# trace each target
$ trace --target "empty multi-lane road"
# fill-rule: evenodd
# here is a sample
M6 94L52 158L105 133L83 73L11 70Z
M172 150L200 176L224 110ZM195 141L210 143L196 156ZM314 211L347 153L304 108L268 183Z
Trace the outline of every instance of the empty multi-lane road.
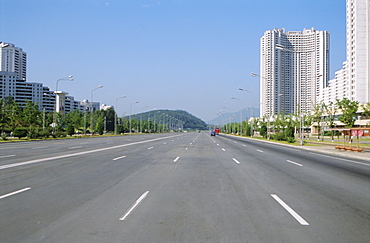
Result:
M212 137L207 133L166 134L75 139L0 144L0 242L368 242L370 238L370 162L337 157L258 141L222 136Z

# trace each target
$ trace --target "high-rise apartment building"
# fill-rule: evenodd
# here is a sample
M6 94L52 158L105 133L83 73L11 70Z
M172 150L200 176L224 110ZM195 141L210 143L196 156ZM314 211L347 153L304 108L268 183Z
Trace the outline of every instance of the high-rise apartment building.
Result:
M352 100L358 101L361 103L365 103L370 102L370 85L369 81L370 75L370 28L369 24L370 20L370 0L346 0L346 21L347 43L346 42L347 68L346 66L349 92L348 97Z
M347 66L346 62L343 63L343 67L342 69L335 72L335 78L331 80L329 80L329 85L325 88L323 90L321 94L321 97L319 101L324 103L325 104L329 105L331 101L334 105L335 104L337 99L340 100L347 97L348 95L348 87L346 79L346 66Z
M261 48L260 79L260 89L261 117L266 116L270 116L277 113L286 114L310 111L317 103L321 90L327 86L329 70L329 32L325 31L318 31L313 28L311 29L304 29L302 32L298 31L291 31L287 32L283 29L276 29L266 31L260 41Z
M346 59L347 59L342 70L337 71L335 79L329 81L329 85L325 90L321 98L327 105L330 102L336 103L336 99L347 98L354 101L358 101L362 104L370 102L370 60L369 62L370 54L370 0L346 0ZM338 78L337 73L341 74ZM338 92L338 86L340 90Z
M0 42L0 100L10 96L13 97L16 102L22 106L25 106L27 100L38 104L40 110L44 110L47 112L53 112L56 108L56 96L55 92L51 91L49 87L43 86L43 83L31 82L26 82L26 53L20 48L10 43L4 43ZM76 109L85 110L85 108L79 101L75 101L73 96L65 96L64 98L63 111L70 111Z
M25 80L26 78L26 68L27 56L26 52L23 51L22 48L17 47L13 44L9 43L4 43L0 42L0 71L17 73L16 74L16 78L20 80Z

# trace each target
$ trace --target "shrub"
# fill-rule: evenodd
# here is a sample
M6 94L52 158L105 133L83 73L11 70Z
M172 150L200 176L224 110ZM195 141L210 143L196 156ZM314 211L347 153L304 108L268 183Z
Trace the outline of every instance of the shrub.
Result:
M264 137L265 138L267 138L267 127L264 123L263 125L261 125L260 131L260 135Z
M246 132L246 136L251 136L251 126L249 124L244 128L246 129L245 132Z
M99 135L103 135L104 132L103 127L101 127L99 126L97 131Z
M60 131L57 132L51 136L55 137L53 138L62 137L66 137L66 134L62 132L58 132Z
M28 129L20 128L16 128L13 132L13 136L16 137L20 138L19 139L23 137L26 137L28 133L27 130Z
M68 125L66 129L66 131L67 135L72 136L75 132L75 130L73 126L72 125Z
M27 137L31 139L34 139L39 138L39 133L37 131L33 130L31 132L30 130L27 134Z
M51 136L51 132L47 130L43 131L40 131L39 133L39 137L42 138L49 138Z
M283 132L280 132L276 133L273 135L273 139L279 141L286 141L286 136Z
M331 135L336 136L340 135L342 134L338 131L324 131L324 136L333 136Z
M288 127L285 132L287 138L292 137L294 138L294 127Z
M288 143L294 143L295 142L295 138L293 137L288 137L287 140Z

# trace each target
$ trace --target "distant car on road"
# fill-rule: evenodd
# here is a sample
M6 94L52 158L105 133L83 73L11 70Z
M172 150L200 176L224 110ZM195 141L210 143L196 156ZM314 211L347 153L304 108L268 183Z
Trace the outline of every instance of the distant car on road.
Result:
M212 136L216 136L216 132L213 130L212 129L210 135Z

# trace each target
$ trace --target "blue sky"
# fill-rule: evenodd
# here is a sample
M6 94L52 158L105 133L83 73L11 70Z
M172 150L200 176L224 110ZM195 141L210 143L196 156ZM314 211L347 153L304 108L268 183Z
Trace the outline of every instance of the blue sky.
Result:
M345 0L11 0L0 0L0 41L13 43L28 53L27 81L40 82L54 90L57 79L71 75L75 76L73 82L59 82L59 88L68 92L77 100L90 99L92 90L102 84L104 88L94 91L94 100L114 106L117 98L123 95L128 97L118 100L118 112L120 116L129 114L131 105L134 114L154 109L175 109L185 110L205 121L215 118L220 110L226 106L229 111L237 111L244 107L250 107L248 93L239 91L239 88L249 89L253 94L253 105L258 108L259 100L259 79L251 76L251 72L259 73L259 41L265 30L276 28L284 28L288 31L301 31L305 28L313 27L318 30L326 30L330 32L330 77L334 78L334 72L342 68L342 63L345 59ZM242 101L242 106L239 101L229 97L236 97Z

